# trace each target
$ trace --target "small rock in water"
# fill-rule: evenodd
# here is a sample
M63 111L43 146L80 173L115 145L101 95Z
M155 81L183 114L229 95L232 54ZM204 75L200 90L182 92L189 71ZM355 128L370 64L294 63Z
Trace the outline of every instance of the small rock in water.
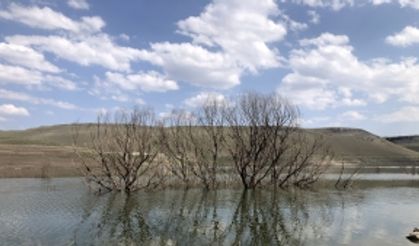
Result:
M408 240L414 243L415 243L419 244L419 228L416 228L416 226L413 230L413 232L409 233L409 235L405 237L408 239Z

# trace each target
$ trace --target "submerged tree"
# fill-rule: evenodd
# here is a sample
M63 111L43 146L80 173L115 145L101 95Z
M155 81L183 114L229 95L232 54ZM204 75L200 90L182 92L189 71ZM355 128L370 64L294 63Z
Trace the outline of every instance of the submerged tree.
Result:
M189 132L188 136L193 146L192 155L193 153L194 162L191 169L193 173L202 183L205 189L215 189L218 185L217 175L219 172L220 163L219 162L222 149L225 138L225 112L226 104L212 97L209 97L204 104L199 107L195 112L194 116L195 125L198 127L189 127Z
M159 147L155 129L156 123L154 112L149 109L135 109L131 112L123 111L119 111L113 114L100 115L91 132L89 141L91 145L88 150L83 150L75 148L81 163L81 169L89 184L95 184L100 190L109 191L121 191L130 192L137 189L153 187L158 185L162 182L164 175L158 168L156 159ZM78 130L76 127L75 142L77 146L77 134Z
M320 140L308 141L298 128L298 120L299 114L298 109L283 98L275 94L267 95L255 93L247 93L240 95L225 112L229 128L227 146L237 172L245 189L253 189L260 185L270 176L273 184L283 187L289 184L300 186L306 186L316 181L324 169L322 163L324 158L320 158L317 163L314 159L321 149Z
M167 118L166 116L164 122L160 128L160 142L162 147L162 151L167 157L169 161L168 165L168 169L172 175L181 180L184 185L188 188L190 184L193 158L192 155L192 144L188 137L190 133L192 125L191 116L187 111L181 110L173 110Z
M218 185L217 175L219 174L219 162L221 151L223 146L225 126L224 103L210 97L203 104L198 106L193 112L187 112L183 110L174 110L166 120L166 127L161 128L161 143L164 153L167 155L170 162L168 167L172 174L178 178L189 187L191 180L199 182L205 189L215 189Z
M239 95L235 100L226 101L210 97L192 112L176 110L161 124L156 121L154 111L147 109L136 109L132 112L120 111L112 115L108 114L99 116L96 124L91 125L88 149L75 148L80 160L83 173L90 184L94 184L102 190L109 191L113 190L128 192L143 188L155 187L161 184L167 173L172 175L172 180L180 180L187 188L194 182L198 182L206 189L216 189L226 176L223 172L229 167L221 165L220 160L226 160L224 164L229 164L237 174L245 189L253 189L264 184L271 184L277 187L285 187L290 186L307 187L316 182L328 166L328 162L331 158L321 138L299 128L298 124L299 114L298 109L283 98L275 94L246 93ZM75 146L77 146L77 134L75 134Z

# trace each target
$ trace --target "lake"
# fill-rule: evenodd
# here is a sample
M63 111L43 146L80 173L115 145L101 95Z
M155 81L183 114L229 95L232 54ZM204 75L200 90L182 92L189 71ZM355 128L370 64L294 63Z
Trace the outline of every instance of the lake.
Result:
M164 190L148 192L139 192L129 196L118 194L109 194L98 196L88 190L82 180L77 178L57 178L49 180L31 179L0 179L0 245L7 245L413 245L404 238L415 226L419 226L419 187L396 185L379 185L342 191L324 188L310 191L295 190L291 191L260 190L244 192L239 189L223 189L216 192L204 192L200 189L182 190ZM418 177L406 175L406 180ZM382 179L389 179L388 175Z

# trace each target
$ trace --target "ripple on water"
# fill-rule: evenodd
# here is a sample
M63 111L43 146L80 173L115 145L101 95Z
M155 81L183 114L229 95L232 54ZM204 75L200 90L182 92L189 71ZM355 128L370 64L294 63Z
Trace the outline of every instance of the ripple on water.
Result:
M115 245L153 245L157 244L196 245L229 245L233 244L250 245L258 244L268 245L406 245L405 234L411 230L419 220L419 214L415 213L419 199L419 189L405 187L362 189L345 192L339 192L335 190L301 191L288 192L262 190L244 193L239 190L223 190L205 193L198 189L186 190L170 190L151 192L140 192L128 197L120 194L108 194L100 197L88 192L79 179L52 179L47 182L34 179L0 179L0 245Z

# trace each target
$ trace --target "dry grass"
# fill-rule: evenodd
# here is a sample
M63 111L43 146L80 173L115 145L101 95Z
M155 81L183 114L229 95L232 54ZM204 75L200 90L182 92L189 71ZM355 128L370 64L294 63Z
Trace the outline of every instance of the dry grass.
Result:
M0 178L21 177L38 177L42 178L53 177L78 176L80 174L75 163L76 158L71 147L66 147L31 145L22 145L0 144Z
M72 143L72 125L56 125L58 126L45 127L30 129L23 131L0 131L0 177L53 177L76 176L80 175L78 169L76 156L73 154ZM307 134L314 136L323 135L325 140L331 147L337 158L341 158L350 163L357 163L362 162L362 164L370 167L379 166L406 166L410 168L419 164L419 153L388 141L384 139L362 130L342 128L327 128L323 129L310 129L306 130ZM81 135L82 145L86 145L90 129L87 124L82 126ZM227 165L228 160L224 155L221 158L222 165ZM336 165L341 164L338 161Z

